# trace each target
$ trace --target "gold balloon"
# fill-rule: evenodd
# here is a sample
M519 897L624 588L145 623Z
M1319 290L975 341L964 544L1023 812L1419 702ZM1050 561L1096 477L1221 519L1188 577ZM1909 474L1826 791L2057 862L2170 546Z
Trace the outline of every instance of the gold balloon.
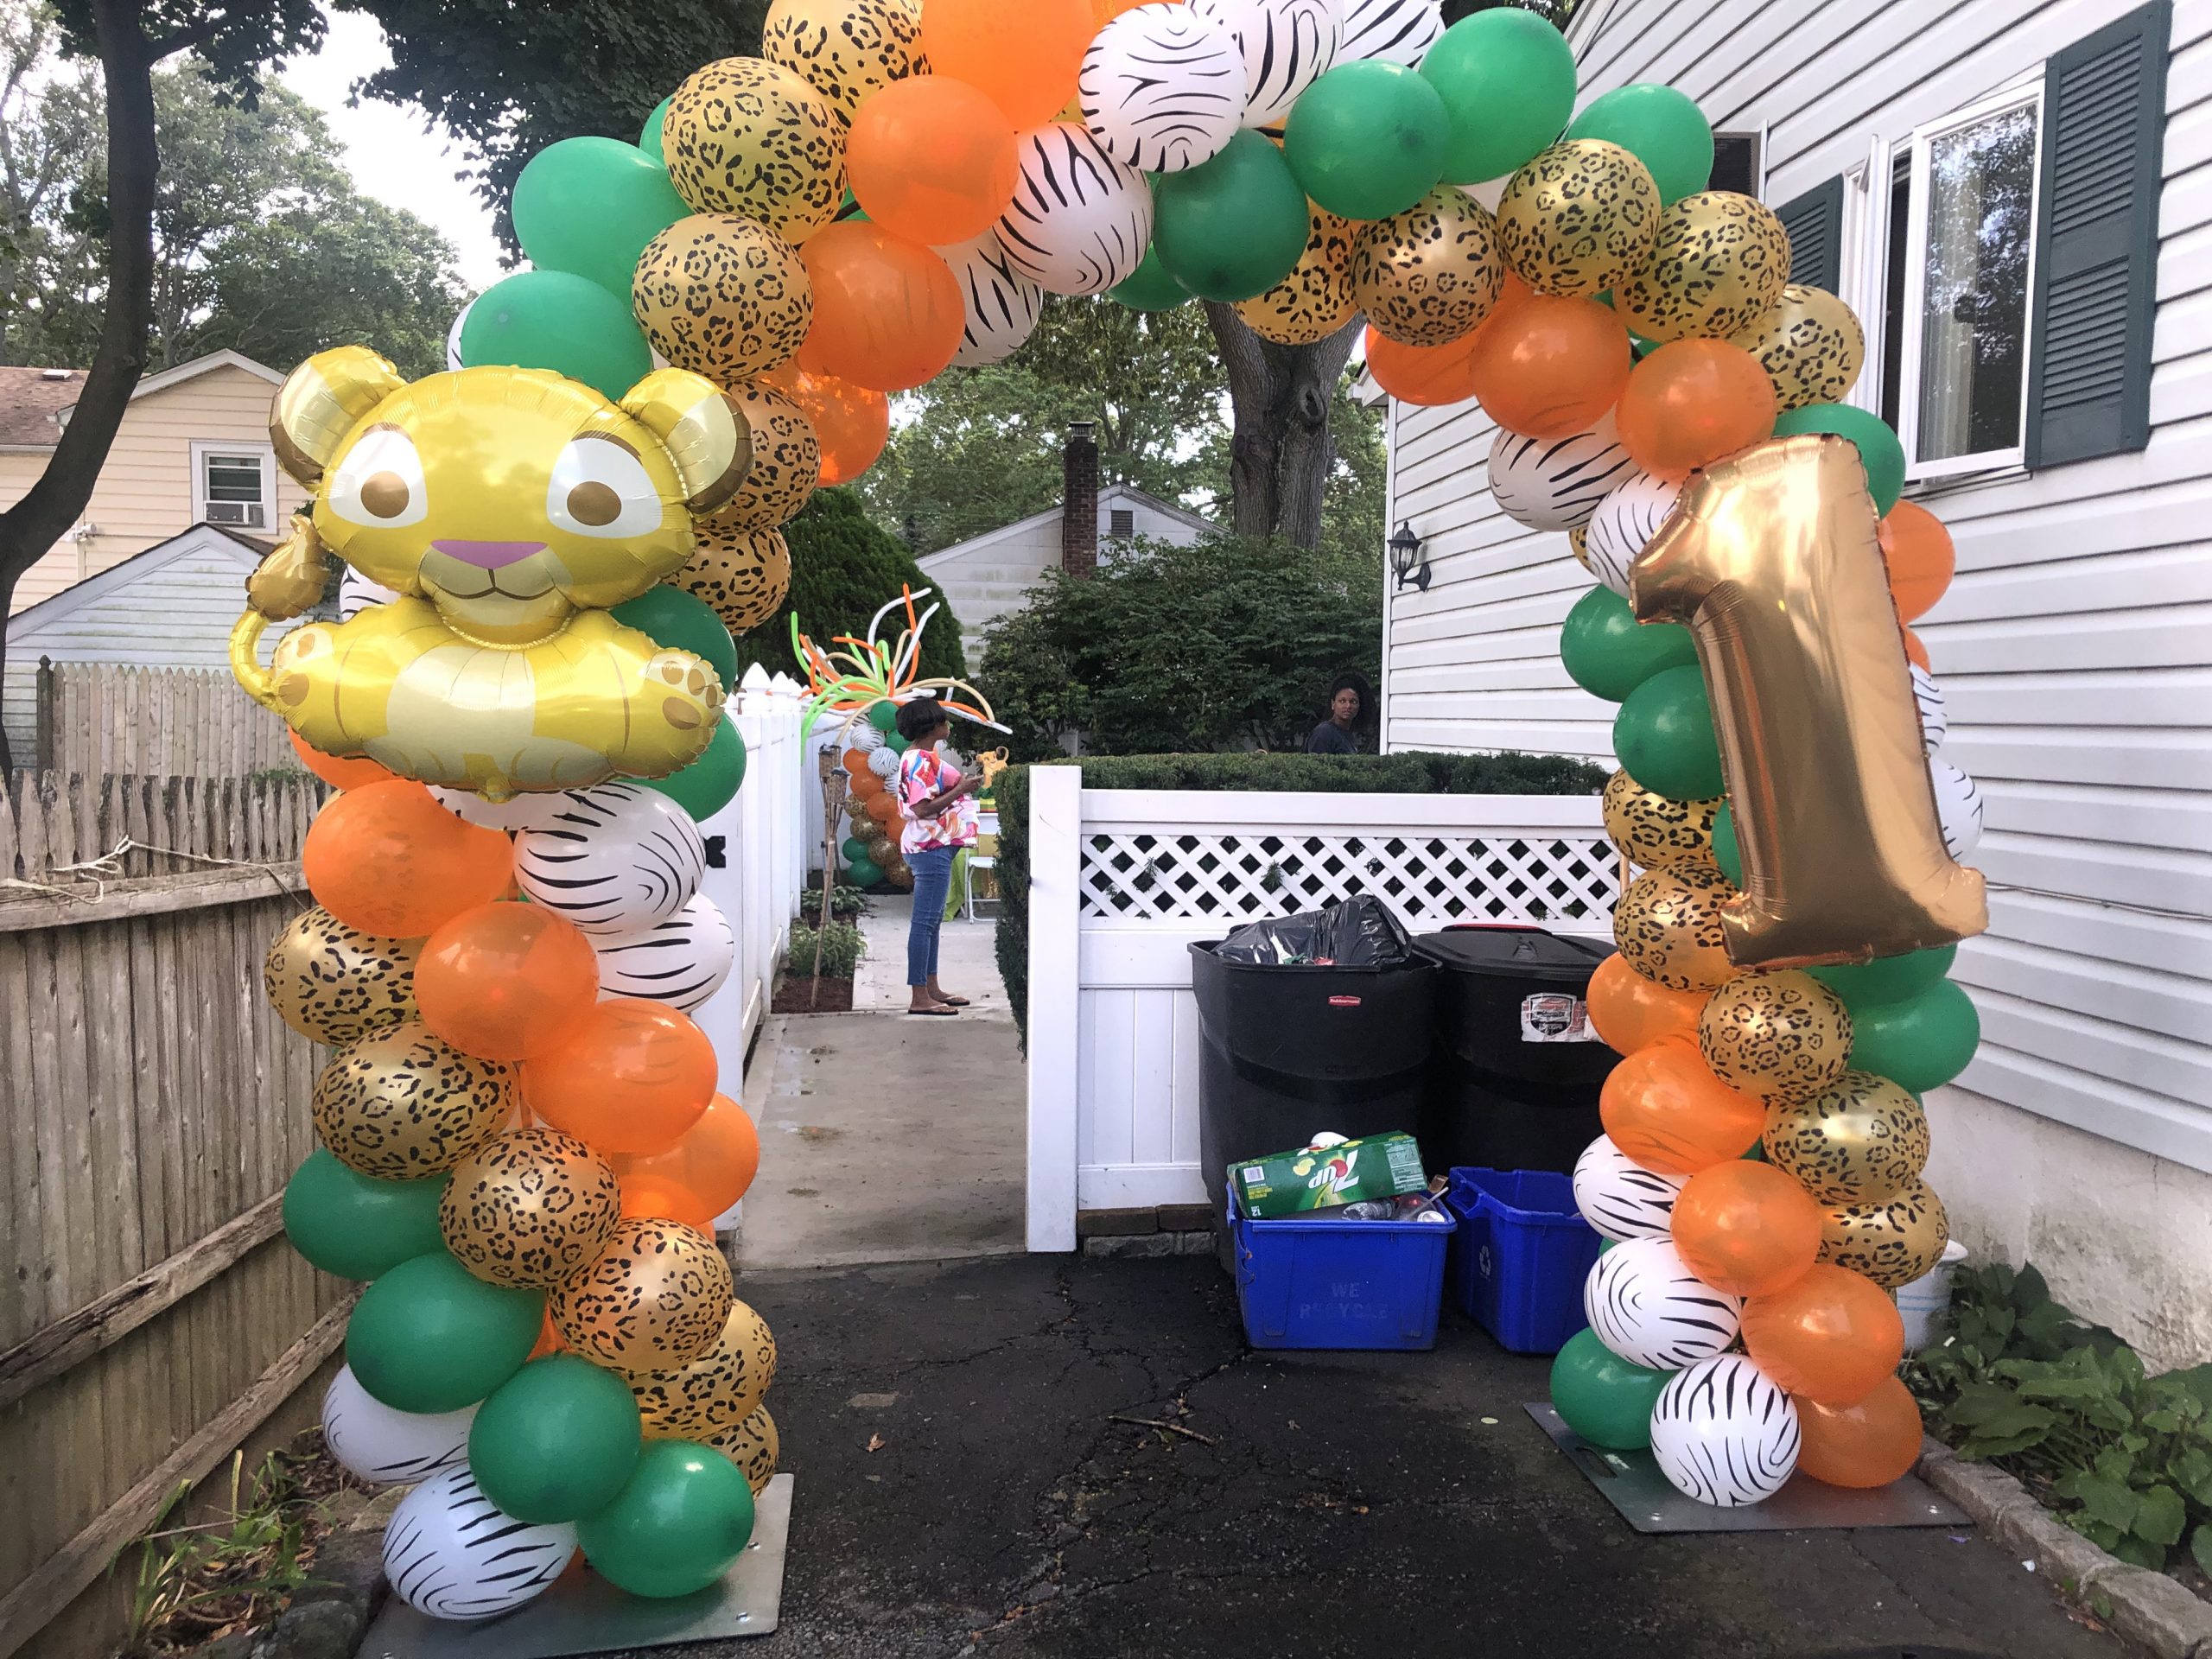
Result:
M1929 1151L1930 1135L1924 1112L1916 1098L1895 1082L1870 1073L1848 1071L1834 1085L1810 1099L1770 1107L1762 1141L1768 1161L1796 1179L1824 1207L1878 1204L1894 1197L1919 1177Z
M745 1474L756 1498L775 1475L779 1455L779 1435L773 1420L764 1405L734 1427L709 1435L704 1443L730 1459Z
M728 58L694 72L671 96L663 129L662 154L677 192L696 212L736 215L754 219L790 244L798 245L833 220L843 196L845 124L836 110L804 78L779 64L755 58Z
M1684 621L1692 628L1708 690L1746 881L1722 913L1728 957L1740 966L1785 967L1860 961L1941 946L1982 931L1988 919L1981 876L1954 861L1943 842L1912 682L1858 449L1836 435L1807 435L1771 441L1693 474L1675 510L1630 569L1631 605L1639 620Z
M865 97L895 80L926 72L920 48L918 18L902 0L773 0L763 27L763 56L803 76L848 123Z
M1402 213L1362 226L1354 242L1350 271L1354 300L1378 334L1399 344L1419 347L1443 346L1470 334L1491 312L1503 289L1504 265L1492 216L1464 191L1443 185Z
M477 1278L505 1286L550 1288L591 1262L606 1245L621 1216L620 1188L612 1166L583 1142L550 1128L531 1128L504 1134L455 1165L440 1205L440 1225L448 1250Z
M742 634L772 616L788 592L791 576L790 552L784 536L777 530L745 530L713 522L701 527L698 549L690 564L669 580L709 605L733 634Z
M1587 550L1588 527L1586 524L1571 528L1567 533L1573 556L1585 571L1593 575Z
M386 1179L416 1179L445 1172L496 1137L508 1121L517 1100L514 1067L464 1054L435 1038L417 1020L410 1020L361 1038L336 1055L323 1069L315 1086L310 1106L317 1135L334 1156L359 1173Z
M1495 222L1503 257L1514 271L1539 293L1591 297L1619 287L1651 257L1663 211L1657 187L1645 166L1627 150L1603 140L1567 140L1539 154L1510 177L1502 195Z
M1235 304L1237 315L1262 338L1278 344L1294 346L1317 343L1348 324L1358 311L1350 277L1354 236L1350 223L1309 201L1309 240L1298 264L1282 282L1265 293Z
M778 1363L778 1349L772 1332L758 1313L743 1301L735 1301L710 1347L687 1365L632 1376L645 1437L701 1440L738 1425L754 1412L772 1382Z
M1713 828L1722 798L1677 802L1643 788L1623 768L1611 774L1603 792L1602 805L1606 834L1635 865L1642 868L1713 868Z
M1709 1069L1732 1088L1763 1097L1768 1103L1811 1098L1833 1087L1847 1070L1853 1027L1845 1003L1829 987L1798 970L1741 975L1719 988L1699 1014L1699 1046Z
M1818 404L1841 404L1857 381L1865 360L1865 340L1862 327L1849 306L1834 294L1804 285L1786 284L1776 306L1730 338L1760 360L1777 390L1778 408L1784 411Z
M1823 1212L1820 1260L1860 1273L1878 1285L1893 1289L1931 1272L1939 1264L1949 1237L1947 1212L1939 1198L1924 1182L1916 1178L1889 1199L1862 1205L1832 1207Z
M1717 869L1692 867L1684 869L1649 869L1631 884L1615 908L1614 935L1621 955L1637 972L1657 983L1678 990L1711 990L1736 973L1726 952L1720 923L1721 906L1737 891Z
M663 1370L680 1370L714 1346L730 1314L734 1300L732 1271L712 1236L694 1228L666 1220L632 1219L619 1223L603 1249L589 1265L552 1288L547 1307L559 1336L569 1349L596 1363L632 1376Z
M1773 211L1751 197L1731 192L1708 191L1681 198L1665 210L1649 259L1615 289L1615 308L1628 328L1647 339L1666 341L1694 337L1727 338L1752 325L1774 308L1783 295L1791 257L1788 233Z
M817 488L821 467L820 446L813 425L798 406L780 392L762 385L737 385L729 393L744 415L752 435L753 463L745 482L730 503L711 523L738 530L757 531L778 528L797 515Z
M314 1041L340 1046L416 1017L414 976L423 939L385 939L346 926L318 905L298 914L273 941L264 962L264 988L269 1000L289 1026Z
M645 245L632 278L632 309L651 346L672 364L728 385L769 372L790 361L807 336L814 315L810 279L794 248L751 219L702 213L677 220Z

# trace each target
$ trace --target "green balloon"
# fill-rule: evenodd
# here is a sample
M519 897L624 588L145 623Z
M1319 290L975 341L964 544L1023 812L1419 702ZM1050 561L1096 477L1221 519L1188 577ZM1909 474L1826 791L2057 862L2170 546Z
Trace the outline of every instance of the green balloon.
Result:
M1601 95L1581 111L1567 129L1567 138L1608 141L1636 155L1651 174L1666 205L1708 188L1715 155L1713 130L1694 100L1671 86L1643 82L1624 86Z
M626 1484L607 1506L578 1522L578 1543L592 1567L622 1590L646 1598L668 1598L689 1594L716 1581L736 1560L751 1536L755 1515L753 1495L745 1475L728 1458L704 1446L679 1440L657 1440L645 1446Z
M1955 944L1855 964L1815 967L1807 971L1830 987L1853 1009L1903 1001L1915 997L1948 975L1958 951Z
M1197 168L1160 176L1155 183L1154 244L1163 269L1185 290L1202 298L1226 302L1251 298L1276 285L1298 264L1309 237L1309 213L1306 193L1274 143L1254 130L1240 130L1223 151Z
M536 268L581 275L630 304L634 271L642 251L652 239L691 211L672 187L660 157L614 138L581 137L557 141L531 157L512 188L512 212L517 238Z
M372 1397L397 1410L429 1414L459 1410L483 1400L524 1364L540 1333L545 1299L540 1292L492 1285L474 1277L448 1253L442 1249L400 1262L372 1283L354 1307L346 1330L346 1357L361 1385Z
M869 725L880 733L889 734L896 730L899 706L885 699L873 703L868 709L864 716Z
M1664 669L1634 688L1624 701L1614 722L1614 747L1623 767L1642 786L1676 802L1707 798L1721 794L1723 783L1719 751L1700 671L1694 664Z
M1285 128L1282 153L1291 172L1314 203L1342 217L1357 220L1381 219L1411 208L1442 179L1452 135L1452 123L1435 87L1411 68L1381 59L1343 63L1320 75L1296 101Z
M848 873L853 884L864 888L872 887L881 884L885 878L885 872L874 860L865 855L848 860Z
M912 747L912 743L904 734L894 730L886 735L885 746L892 753L902 755Z
M1140 312L1159 312L1172 309L1187 302L1192 296L1179 284L1160 263L1157 248L1150 245L1138 268L1128 278L1109 291L1111 298L1129 309Z
M1853 1008L1852 1068L1888 1077L1916 1096L1955 1079L1967 1065L1980 1041L1979 1014L1967 994L1950 980L1941 979L1906 1001Z
M632 780L664 793L680 804L697 821L703 822L726 807L742 785L747 762L747 748L734 720L725 714L704 753L696 761L664 778Z
M737 684L737 652L732 636L712 607L687 591L662 582L639 597L614 607L611 613L617 621L645 633L659 646L690 651L712 665L726 693L734 693Z
M640 1413L629 1385L619 1376L573 1354L553 1354L526 1363L483 1402L470 1429L467 1447L470 1472L492 1504L518 1521L550 1524L575 1521L605 1508L619 1496L636 1467L642 1443Z
M1740 849L1733 823L1732 805L1725 802L1715 817L1713 835L1713 847L1715 862L1732 884L1740 888L1744 884Z
M1610 1450L1635 1451L1649 1446L1650 1418L1659 1394L1675 1372L1643 1368L1614 1355L1586 1325L1567 1341L1556 1355L1551 1375L1551 1403L1562 1420L1586 1443Z
M659 102L648 117L641 130L638 147L650 156L659 158L663 154L663 137L665 121L672 101L672 94Z
M1783 412L1775 422L1774 434L1777 437L1813 433L1832 433L1850 440L1857 446L1878 513L1886 516L1899 499L1904 480L1905 458L1901 442L1894 430L1875 416L1847 404L1820 404Z
M285 1230L295 1249L313 1266L343 1279L370 1281L411 1257L443 1249L437 1210L448 1178L445 1175L415 1180L383 1180L360 1174L319 1147L296 1170L286 1186L281 1210Z
M1675 623L1638 624L1625 598L1603 586L1592 588L1572 607L1560 632L1560 655L1569 677L1586 690L1611 702L1621 702L1639 685L1662 671L1696 663L1694 638L1687 628Z
M1560 137L1572 111L1577 84L1573 52L1557 29L1530 11L1503 7L1467 16L1446 29L1424 56L1418 73L1439 91L1452 125L1443 177L1454 184L1472 185L1512 173Z
M505 365L549 370L591 386L617 402L652 369L651 350L632 315L627 296L620 298L588 278L565 271L533 270L508 276L479 296L467 311L460 341L461 360L467 366Z
M868 858L868 844L855 837L847 837L841 843L840 851L847 865L852 866Z

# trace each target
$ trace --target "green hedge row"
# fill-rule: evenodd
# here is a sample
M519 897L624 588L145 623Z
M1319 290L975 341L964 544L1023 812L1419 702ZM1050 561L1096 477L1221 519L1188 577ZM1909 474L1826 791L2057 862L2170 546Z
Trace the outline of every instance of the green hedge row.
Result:
M1296 753L1202 753L1084 758L1081 762L1085 786L1094 788L1243 791L1574 795L1594 794L1603 790L1606 771L1582 760L1556 755L1405 753L1382 756L1326 756ZM1000 827L996 873L1001 899L995 941L997 961L1017 1021L1026 1031L1028 944L1028 767L1017 766L1000 774L995 791Z

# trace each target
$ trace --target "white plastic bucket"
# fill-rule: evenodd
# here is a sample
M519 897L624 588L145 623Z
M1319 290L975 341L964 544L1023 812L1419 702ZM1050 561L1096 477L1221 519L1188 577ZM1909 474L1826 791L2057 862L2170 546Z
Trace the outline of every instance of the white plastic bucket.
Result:
M1951 1300L1953 1274L1968 1254L1961 1243L1948 1242L1938 1266L1928 1274L1899 1287L1897 1294L1897 1306L1904 1325L1906 1353L1916 1353L1937 1339L1939 1318L1947 1311Z

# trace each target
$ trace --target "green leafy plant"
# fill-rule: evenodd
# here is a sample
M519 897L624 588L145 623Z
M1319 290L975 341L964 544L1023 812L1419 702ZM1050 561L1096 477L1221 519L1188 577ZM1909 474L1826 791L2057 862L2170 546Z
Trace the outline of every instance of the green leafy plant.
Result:
M789 977L809 977L816 975L817 951L819 947L819 976L825 978L852 979L865 946L859 928L850 922L832 919L825 928L801 920L791 926L785 969Z
M190 1646L227 1628L250 1627L264 1622L312 1577L310 1542L321 1529L322 1506L305 1490L300 1459L272 1452L247 1478L243 1452L232 1457L226 1513L207 1523L172 1527L165 1524L192 1491L189 1482L178 1485L149 1532L137 1541L140 1554L130 1598L133 1649Z

